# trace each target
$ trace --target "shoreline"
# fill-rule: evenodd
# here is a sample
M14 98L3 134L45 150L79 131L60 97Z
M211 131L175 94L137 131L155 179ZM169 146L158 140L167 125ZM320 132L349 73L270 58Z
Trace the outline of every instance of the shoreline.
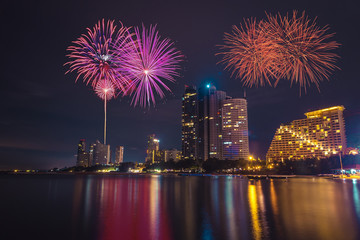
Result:
M32 175L54 176L69 175L86 175L109 176L168 176L191 177L233 177L251 180L272 179L277 179L300 178L318 178L337 179L341 179L340 175L330 174L306 175L282 174L246 174L230 173L226 174L218 173L189 173L185 172L181 173L138 173L116 172L23 172L5 171L1 171L0 175L17 175L21 176ZM342 180L343 179L359 179L360 181L360 176L343 176Z

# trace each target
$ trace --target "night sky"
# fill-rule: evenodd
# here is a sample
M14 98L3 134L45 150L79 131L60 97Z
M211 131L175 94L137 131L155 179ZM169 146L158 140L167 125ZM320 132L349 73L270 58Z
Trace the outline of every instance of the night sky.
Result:
M156 108L144 109L131 107L129 98L111 100L108 105L108 142L114 151L116 145L125 145L124 161L143 162L145 157L146 136L155 133L160 140L160 148L181 148L181 97L184 91L184 84L198 86L203 83L210 82L233 97L242 97L244 90L239 80L235 79L217 63L221 58L214 55L219 49L216 45L222 44L223 32L230 32L232 25L242 23L244 18L265 18L265 11L274 14L278 12L284 14L293 10L305 11L310 18L318 17L317 23L321 26L329 25L332 32L336 32L334 39L342 45L337 52L341 57L337 65L342 69L334 72L329 82L320 83L321 93L313 85L306 94L299 95L299 88L284 81L276 88L247 89L250 139L250 152L257 156L264 158L276 128L282 123L305 117L304 112L334 105L345 105L345 117L348 146L357 148L360 144L360 77L359 42L360 36L359 1L324 0L282 1L257 0L237 1L152 1L146 0L130 1L4 1L0 10L1 22L1 43L2 47L0 101L1 110L0 127L0 169L21 168L36 168L45 169L75 165L78 139L85 138L88 145L98 139L102 141L103 135L103 102L95 96L91 88L80 81L75 83L76 74L65 74L67 68L62 65L66 62L66 48L85 31L86 27L91 27L100 19L114 19L130 26L157 24L161 35L172 39L186 57L181 75L176 84L169 84L174 94L168 94L166 100L158 101Z

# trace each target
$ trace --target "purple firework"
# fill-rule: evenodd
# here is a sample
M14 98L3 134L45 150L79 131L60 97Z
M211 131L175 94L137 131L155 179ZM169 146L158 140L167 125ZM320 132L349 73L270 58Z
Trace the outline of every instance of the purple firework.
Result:
M152 102L155 106L155 92L162 98L165 96L163 89L171 92L170 88L165 84L164 80L175 82L175 77L179 76L178 70L180 69L180 63L183 57L180 52L173 47L173 42L168 39L161 39L155 26L151 26L148 30L143 26L141 31L137 26L135 29L135 39L133 43L135 51L127 52L124 63L120 67L120 72L124 72L129 81L125 94L132 94L132 103L134 106L139 105L143 107L150 106Z
M119 66L122 62L122 57L124 52L131 52L128 48L132 47L131 35L128 32L129 28L124 27L120 21L121 26L118 30L114 22L109 20L105 23L104 18L93 27L93 29L87 28L87 34L83 34L66 50L70 52L67 56L71 59L64 65L69 65L69 69L66 73L75 71L77 74L76 82L82 75L83 81L87 84L91 83L94 88L96 87L98 81L103 80L109 81L122 91L124 91L128 82L118 71Z

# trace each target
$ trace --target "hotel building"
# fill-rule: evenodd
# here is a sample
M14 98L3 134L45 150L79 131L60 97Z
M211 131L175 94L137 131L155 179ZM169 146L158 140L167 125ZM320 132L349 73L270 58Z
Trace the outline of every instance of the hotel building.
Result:
M346 147L345 122L344 121L343 114L344 106L335 106L328 108L305 113L306 118L292 121L289 125L281 125L276 131L266 156L266 160L270 162L288 160L298 160L310 158L317 158L317 159L330 157L332 155L344 154Z
M249 146L248 127L247 104L246 99L242 98L236 98L232 99L227 99L222 102L222 144L223 142L222 151L222 159L232 160L245 159L247 160L249 156Z

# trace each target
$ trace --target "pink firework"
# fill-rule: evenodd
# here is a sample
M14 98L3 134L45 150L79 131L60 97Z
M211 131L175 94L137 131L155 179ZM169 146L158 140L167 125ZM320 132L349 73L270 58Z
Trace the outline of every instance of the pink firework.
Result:
M115 88L113 84L109 81L103 80L99 80L97 84L94 90L95 90L96 95L103 100L109 101L110 100L115 96Z
M104 19L98 22L92 29L87 28L87 34L84 34L75 41L74 41L72 46L68 47L67 51L71 52L67 56L71 60L64 65L69 65L69 70L65 73L74 72L78 73L77 74L76 82L81 76L86 84L91 84L94 88L99 81L103 79L110 82L122 91L124 91L128 82L117 70L122 62L122 56L125 51L130 52L127 48L132 47L131 40L131 36L128 32L129 29L125 27L121 24L119 30L113 21L108 20L106 24Z
M136 39L132 42L135 50L127 53L125 59L124 64L121 65L119 71L124 72L130 83L128 85L125 94L129 94L132 95L132 104L144 107L152 105L151 103L155 105L155 92L162 98L165 96L163 89L171 92L170 88L165 84L164 80L172 82L175 82L175 77L179 76L180 63L183 57L180 52L173 47L173 42L168 39L161 39L155 26L151 26L148 30L143 26L141 31L136 26L135 31L135 35Z

